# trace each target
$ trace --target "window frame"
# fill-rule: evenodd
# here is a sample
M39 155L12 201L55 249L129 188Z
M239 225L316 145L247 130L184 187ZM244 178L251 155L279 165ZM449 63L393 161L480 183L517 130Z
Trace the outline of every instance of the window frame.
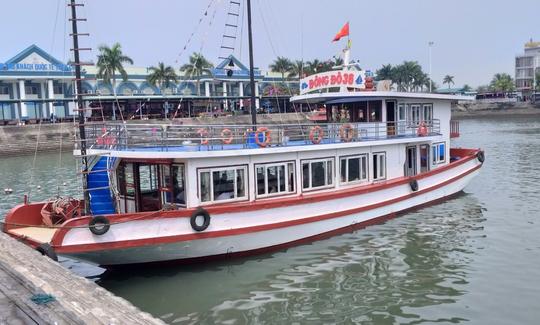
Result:
M296 183L297 174L297 170L296 161L292 160L288 161L284 161L267 163L262 163L254 164L254 171L255 179L254 177L255 191L255 198L267 198L272 197L289 195L293 195L298 193L298 188ZM285 178L286 182L285 185L286 191L279 192L279 185L278 188L278 192L272 193L268 193L268 185L267 168L276 166L285 166ZM257 168L264 168L264 172L265 194L259 194L258 189L258 177ZM289 178L288 176L290 171L289 168L289 164L292 164L293 176L292 180L293 184L294 191L288 191L287 189L290 187Z
M359 154L342 156L339 157L339 181L340 185L352 185L369 182L369 156L368 152L363 154ZM365 173L366 176L363 180L362 178L358 180L352 181L348 181L349 172L348 174L349 167L348 162L351 159L356 159L356 157L360 159L365 158L366 162L365 164L366 168ZM341 166L342 160L346 160L346 172L345 177L346 181L341 181ZM362 170L360 169L359 170L360 177L362 174ZM362 164L360 161L360 167L361 168Z
M325 189L334 188L336 183L335 178L336 178L335 171L335 157L323 157L325 158L307 159L303 159L300 161L301 181L301 192L309 192L321 190ZM324 178L326 183L328 179L328 162L332 162L332 178L331 176L332 184L327 184L323 186L313 187L311 186L312 180L311 165L318 162L326 162L325 174ZM304 187L303 167L305 163L309 163L309 187Z
M446 149L446 142L445 141L441 142L431 143L431 156L432 154L431 161L432 165L438 165L446 163L447 158ZM444 156L442 160L438 158L440 158L440 148L439 148L441 145L444 146ZM435 154L434 155L433 149L434 149L436 148Z
M375 181L379 181L386 180L387 178L387 166L386 151L382 151L378 152L373 152L371 155L373 164L375 164L375 162L374 157L379 156L384 156L384 169L383 167L384 172L384 176L382 177L375 177L375 175L372 175L372 180ZM375 168L375 166L373 166L372 171L374 172L377 171L375 170L380 171L380 168ZM375 160L378 162L379 160L380 159Z
M187 207L187 180L186 175L187 173L186 164L182 162L175 162L171 164L162 164L160 172L160 186L159 190L162 194L162 200L163 204L173 204L177 206L183 207ZM183 171L184 193L184 203L177 202L177 198L174 194L174 185L173 168L180 168L181 167ZM165 182L165 178L166 176L164 172L167 168L168 177L170 177L170 182ZM167 199L167 194L171 194L171 203Z
M247 164L241 164L243 165L223 166L209 167L205 167L197 168L197 196L199 200L200 205L205 205L218 204L241 201L248 201L250 196L249 185L249 169ZM215 200L214 195L214 186L213 173L223 171L230 170L234 170L235 172L234 194L236 195L238 189L236 181L236 174L238 169L242 169L244 172L244 191L245 195L241 197L237 197L230 199L219 200ZM201 195L202 194L201 187L201 174L205 172L210 172L210 197L211 199L207 201L203 201Z

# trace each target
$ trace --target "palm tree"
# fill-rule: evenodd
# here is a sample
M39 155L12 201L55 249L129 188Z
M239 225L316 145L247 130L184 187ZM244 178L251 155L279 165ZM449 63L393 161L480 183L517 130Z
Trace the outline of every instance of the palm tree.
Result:
M186 73L190 76L194 76L198 79L196 80L197 88L197 93L200 97L200 77L206 73L211 75L212 73L211 69L213 68L213 64L208 61L201 53L193 53L189 59L189 63L183 65L180 70Z
M147 77L147 81L151 84L159 87L163 94L163 88L168 88L172 81L176 83L178 82L178 78L172 66L165 66L164 62L159 62L157 67L153 66L149 68L150 73Z
M454 83L454 76L446 75L443 80L443 84L448 84L448 89L450 89L451 85L455 84Z
M465 84L462 89L463 92L468 92L472 91L472 87L470 85L466 84Z
M308 71L309 74L313 74L317 73L322 72L323 64L322 62L317 59L312 60L314 61L310 61L306 62L304 69L304 71Z
M291 73L293 70L293 63L288 59L287 58L278 56L277 58L269 67L273 72L277 72L281 73L282 77L282 79L285 79L285 73Z
M394 72L393 68L391 64L385 64L387 65L383 65L380 69L376 71L376 78L374 78L378 81L383 80L394 80L393 72Z
M129 57L124 55L122 51L120 43L116 43L111 47L104 45L99 46L99 54L97 60L97 68L98 66L97 78L101 78L105 84L110 84L112 79L113 94L116 98L116 72L120 73L124 81L127 81L128 77L127 73L122 65L125 63L133 64L133 60ZM113 104L113 118L116 119L115 109Z
M496 74L495 74L490 84L490 86L491 90L505 92L509 92L514 91L515 87L514 82L512 78L509 74L503 73L498 73Z
M305 73L304 65L305 67L305 65L303 61L301 60L297 60L291 64L291 70L288 75L289 78L292 77L298 76L301 79Z

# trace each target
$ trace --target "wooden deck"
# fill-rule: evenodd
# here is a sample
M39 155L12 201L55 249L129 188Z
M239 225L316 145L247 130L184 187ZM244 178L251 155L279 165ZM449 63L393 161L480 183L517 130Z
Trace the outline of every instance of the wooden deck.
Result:
M53 236L57 229L53 228L35 227L26 227L22 228L12 229L9 232L17 235L26 237L35 241L42 243L50 243Z

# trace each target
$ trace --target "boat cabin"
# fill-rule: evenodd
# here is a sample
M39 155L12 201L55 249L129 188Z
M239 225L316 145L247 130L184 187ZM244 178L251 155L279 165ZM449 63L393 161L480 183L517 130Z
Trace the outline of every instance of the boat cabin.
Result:
M321 94L297 96L296 101L327 106L328 124L262 125L254 132L250 125L236 126L209 125L205 126L120 124L90 124L85 127L92 144L88 151L107 165L109 183L110 191L93 195L93 188L89 186L91 200L111 198L111 204L97 204L92 214L146 212L173 208L178 209L229 203L248 204L255 201L283 199L293 197L304 197L351 187L365 186L426 172L449 163L450 121L450 105L455 96L424 94L370 92L351 95ZM89 175L90 184L93 177L92 171Z

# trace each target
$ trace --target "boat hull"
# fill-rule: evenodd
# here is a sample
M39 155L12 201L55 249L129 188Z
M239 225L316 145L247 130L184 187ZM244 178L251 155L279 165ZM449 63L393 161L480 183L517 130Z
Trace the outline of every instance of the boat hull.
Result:
M184 216L138 220L113 225L108 233L102 236L91 235L87 228L72 229L53 239L53 246L59 254L106 267L112 267L129 264L140 264L173 261L182 261L186 262L253 254L284 248L302 242L309 241L349 231L386 220L406 211L437 202L461 192L474 176L478 174L482 164L473 156L440 172L416 176L419 188L416 192L412 190L409 182L398 182L384 186L380 186L375 190L360 191L355 194L337 196L332 199L316 197L269 208L253 209L221 209L212 214L211 225L206 231L198 233L189 228L189 217Z

